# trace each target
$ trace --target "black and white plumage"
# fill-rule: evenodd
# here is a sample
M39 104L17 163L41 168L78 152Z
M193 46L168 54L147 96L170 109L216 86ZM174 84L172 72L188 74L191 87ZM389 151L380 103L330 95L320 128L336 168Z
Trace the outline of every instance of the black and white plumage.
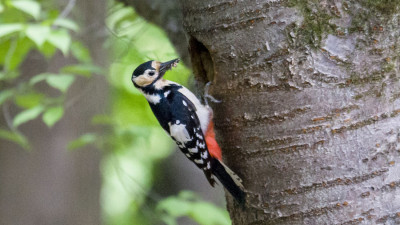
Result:
M221 182L239 202L243 202L245 196L240 178L219 160L211 155L208 150L205 136L212 116L212 110L207 106L202 104L196 96L186 88L174 82L163 79L165 72L177 64L180 60L176 59L165 63L161 63L156 61L150 61L142 64L134 70L132 77L132 81L134 85L146 98L154 114L162 127L171 137L176 143L180 149L198 168L202 169L210 184L214 187L215 181L214 176L218 178Z

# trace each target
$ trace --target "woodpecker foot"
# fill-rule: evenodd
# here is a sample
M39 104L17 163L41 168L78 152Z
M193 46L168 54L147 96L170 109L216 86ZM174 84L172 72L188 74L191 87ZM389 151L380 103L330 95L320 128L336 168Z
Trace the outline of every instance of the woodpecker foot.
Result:
M208 94L209 88L212 82L210 81L205 85L205 89L204 92L205 90L204 97L205 103L208 107L208 100L209 98L212 102L216 103L220 103L223 101L215 99L214 97Z

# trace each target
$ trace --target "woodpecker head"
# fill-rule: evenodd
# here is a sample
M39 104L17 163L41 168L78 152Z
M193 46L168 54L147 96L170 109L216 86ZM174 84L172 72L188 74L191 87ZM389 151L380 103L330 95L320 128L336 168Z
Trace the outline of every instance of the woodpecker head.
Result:
M165 72L173 67L175 67L178 62L179 62L179 59L176 59L162 63L158 61L154 61L154 60L146 62L138 66L134 71L131 78L133 83L136 87L146 87L152 85L158 80L164 76Z

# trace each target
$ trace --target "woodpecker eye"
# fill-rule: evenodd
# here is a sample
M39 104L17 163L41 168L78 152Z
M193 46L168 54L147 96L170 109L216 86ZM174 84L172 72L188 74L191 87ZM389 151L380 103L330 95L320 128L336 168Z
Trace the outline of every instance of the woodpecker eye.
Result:
M152 76L156 73L154 71L150 71L148 74L151 76Z

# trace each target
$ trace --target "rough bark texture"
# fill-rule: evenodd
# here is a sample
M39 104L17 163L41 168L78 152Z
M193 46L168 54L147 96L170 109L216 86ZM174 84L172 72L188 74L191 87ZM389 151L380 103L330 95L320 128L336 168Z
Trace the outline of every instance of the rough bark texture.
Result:
M224 102L213 106L218 139L223 148L224 158L228 165L242 177L249 194L246 208L237 207L228 194L228 207L234 224L400 224L400 165L398 160L400 148L399 66L400 36L399 1L347 1L263 0L251 1L181 0L184 26L188 34L194 73L202 81L213 81L212 94Z
M96 76L91 79L78 79L69 91L70 96L67 100L67 106L64 118L51 129L45 126L43 122L38 120L22 125L21 131L28 136L32 146L32 151L28 152L11 143L4 141L0 141L0 224L9 225L25 224L34 225L62 225L79 224L96 225L101 224L100 195L101 185L101 179L99 167L101 156L100 151L92 147L73 151L67 151L68 142L77 138L82 134L88 131L88 127L93 114L102 112L107 94L106 82L104 76ZM87 17L82 19L85 25L93 29L84 36L94 57L94 63L101 65L105 62L105 55L101 47L104 35L99 38L97 31L103 26L101 21L105 14L105 1L78 1L76 6ZM31 76L47 71L57 72L67 61L61 54L56 55L49 64L37 52L29 55L22 68L22 76ZM48 94L55 94L53 90L44 85L42 89L48 91ZM2 116L1 122L5 123Z
M385 1L244 1L207 1L187 0L182 2L184 17L184 25L191 39L190 44L194 70L204 74L196 74L213 82L212 94L223 102L215 106L215 122L226 161L243 179L249 194L248 204L244 209L238 208L228 196L228 207L234 224L395 224L400 222L400 197L399 130L400 126L399 89L399 15L396 1L389 3Z

